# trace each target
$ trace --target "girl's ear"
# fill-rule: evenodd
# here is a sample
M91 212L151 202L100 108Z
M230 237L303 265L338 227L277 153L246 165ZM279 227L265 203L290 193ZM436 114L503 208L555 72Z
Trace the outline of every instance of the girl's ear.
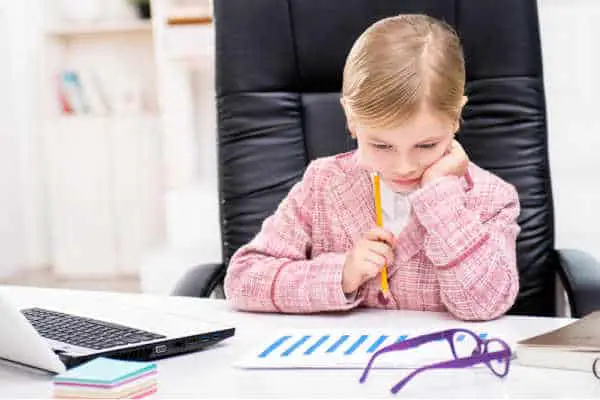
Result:
M347 119L347 128L349 132L351 137L354 139L356 139L356 136L354 124L352 123L350 119Z
M453 130L454 134L456 134L460 128L461 122L463 121L462 118L462 112L464 108L464 107L468 101L468 97L466 96L462 96L460 108L459 116L458 120L454 122Z
M347 119L349 114L348 112L347 105L343 96L340 99L340 103L345 115Z
M463 120L461 119L454 121L453 128L452 126L453 137L455 137L458 132L460 128L460 122Z
M347 128L352 138L356 139L356 136L353 122L352 121L347 105L343 97L341 97L340 100L346 119L347 123Z

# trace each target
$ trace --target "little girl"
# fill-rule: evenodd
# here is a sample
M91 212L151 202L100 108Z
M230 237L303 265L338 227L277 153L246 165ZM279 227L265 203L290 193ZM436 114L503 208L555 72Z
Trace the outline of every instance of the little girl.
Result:
M351 309L360 306L416 310L447 311L462 320L489 320L503 315L513 304L520 287L516 262L516 238L520 229L516 222L519 211L518 195L514 187L470 162L464 150L454 137L459 128L460 116L467 99L464 95L465 71L461 46L455 31L446 24L424 15L401 15L381 20L370 27L357 39L349 54L344 70L341 102L351 134L357 141L357 151L316 160L310 163L301 181L294 186L273 215L265 220L261 230L252 241L238 250L231 259L225 281L226 296L235 308L252 311L302 313ZM373 172L380 176L383 228L375 225ZM386 303L379 300L380 272L385 265L388 277L390 301Z

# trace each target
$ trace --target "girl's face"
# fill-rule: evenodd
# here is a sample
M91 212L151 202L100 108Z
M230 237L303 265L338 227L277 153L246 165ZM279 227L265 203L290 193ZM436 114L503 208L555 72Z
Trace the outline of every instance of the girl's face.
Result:
M365 128L357 124L349 123L349 127L356 137L358 144L358 154L361 165L367 170L379 173L382 179L391 190L404 193L411 192L419 187L422 176L426 169L440 159L450 147L455 133L458 129L458 122L423 110L399 127L392 129L381 129Z

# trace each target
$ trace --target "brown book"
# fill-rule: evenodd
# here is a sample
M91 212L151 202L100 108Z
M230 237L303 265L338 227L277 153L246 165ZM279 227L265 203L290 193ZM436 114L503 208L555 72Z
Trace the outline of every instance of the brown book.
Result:
M600 311L596 311L561 328L517 342L516 353L518 363L522 365L552 368L580 370L594 372L594 367L598 372L600 368Z

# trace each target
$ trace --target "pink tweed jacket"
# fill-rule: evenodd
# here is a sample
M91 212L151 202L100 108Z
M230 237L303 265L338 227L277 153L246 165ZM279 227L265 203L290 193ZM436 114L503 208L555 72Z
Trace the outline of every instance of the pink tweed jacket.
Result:
M360 289L356 298L350 301L343 292L341 284L343 266L347 254L364 232L375 226L375 216L371 176L357 164L355 152L314 160L308 167L302 180L293 187L274 213L264 221L261 231L246 245L241 247L232 257L225 280L225 295L234 307L241 310L266 312L309 313L351 309L359 306L415 310L447 311L462 320L488 320L503 315L513 304L519 289L519 281L516 263L516 238L520 229L516 221L520 211L517 193L514 187L492 174L471 163L464 177L443 177L410 194L411 212L407 225L397 236L394 264L387 267L392 300L385 306L378 303L379 277L367 281Z

